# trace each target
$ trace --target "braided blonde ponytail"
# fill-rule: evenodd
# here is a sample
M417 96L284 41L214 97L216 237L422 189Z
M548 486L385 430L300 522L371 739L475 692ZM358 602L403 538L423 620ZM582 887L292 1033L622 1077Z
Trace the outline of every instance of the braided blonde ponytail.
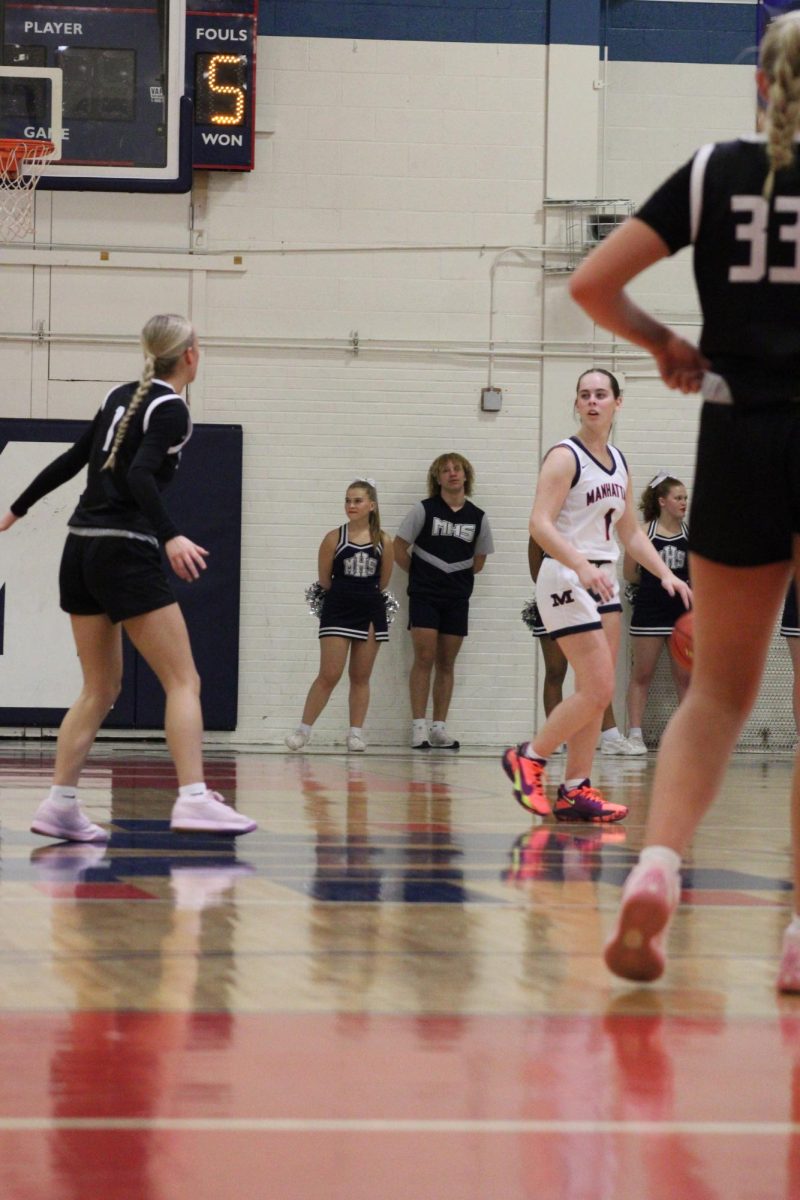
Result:
M764 123L767 139L769 170L762 193L764 199L769 200L773 192L776 173L794 162L794 138L800 124L800 11L791 11L773 20L767 28L760 47L759 64L770 84Z
M112 469L115 464L118 451L133 417L148 394L154 377L169 377L183 353L193 345L195 334L190 322L185 317L173 314L160 314L151 318L142 329L141 340L145 360L138 386L117 427L111 449L102 469Z

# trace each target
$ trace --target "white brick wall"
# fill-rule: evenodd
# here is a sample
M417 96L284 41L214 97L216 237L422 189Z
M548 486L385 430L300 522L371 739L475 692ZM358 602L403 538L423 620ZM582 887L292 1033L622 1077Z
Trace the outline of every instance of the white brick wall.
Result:
M242 250L247 270L190 277L178 271L108 275L100 286L90 270L61 269L49 278L53 330L138 330L154 294L172 296L168 308L196 301L195 319L208 340L199 405L205 420L241 422L245 433L244 528L240 719L236 740L279 742L298 717L318 662L318 642L302 593L315 576L318 541L341 520L345 487L364 471L378 479L384 528L393 533L410 504L423 495L427 466L442 450L457 449L473 460L479 479L475 499L489 512L498 549L476 584L470 636L459 660L452 729L468 743L502 743L528 734L538 690L539 657L518 613L530 593L526 560L527 520L543 442L571 432L571 387L591 360L590 331L565 294L566 281L508 257L496 270L495 340L532 352L527 359L497 359L493 382L504 389L503 411L495 417L479 412L480 389L486 382L490 270L500 247L541 244L547 87L545 47L261 38L257 98L262 128L252 175L210 174L204 220L208 251ZM751 68L612 63L604 98L605 194L639 200L700 142L747 128L753 112ZM61 244L188 246L186 197L121 199L54 192L40 203L41 220ZM630 460L637 493L658 465L668 466L690 482L697 404L666 393L649 364L624 348L617 365L627 373L626 402L616 438ZM98 375L83 347L53 349L49 393L30 402L37 350L0 340L3 378L16 381L4 400L8 415L87 416L85 379L105 378L128 353L104 348ZM368 730L373 743L403 743L407 737L410 646L405 627L405 577L398 570L392 585L404 605L376 667ZM637 283L642 299L690 328L697 315L688 254ZM317 742L341 741L348 721L344 680L318 725ZM549 359L546 395L536 351L544 330L564 357ZM14 269L14 289L34 316L32 270ZM20 327L19 312L0 302L1 332ZM596 193L597 183L571 164L583 195ZM355 329L364 348L356 358L345 346ZM220 346L213 338L250 339L247 345Z
M280 39L259 47L260 71L270 77L271 160L238 186L248 194L236 212L236 236L243 245L311 244L309 253L253 256L246 278L211 277L208 301L215 332L265 337L346 338L356 329L362 341L487 343L491 253L416 247L525 244L540 239L544 49ZM240 735L279 740L297 718L318 662L318 643L301 595L315 575L318 541L340 520L344 490L353 475L367 471L380 482L383 525L391 532L423 490L428 463L444 449L458 449L472 459L479 475L476 500L489 510L499 547L476 586L470 638L463 649L452 721L466 741L497 742L526 733L533 713L533 646L517 615L529 592L525 554L527 517L538 450L538 364L497 366L495 381L505 388L505 409L496 419L479 413L480 388L486 381L486 362L444 355L320 354L262 350L243 355L215 355L207 373L206 418L240 420L245 425L247 520ZM405 741L408 721L407 680L411 647L405 627L405 577L398 571L392 584L404 605L376 667L369 727L373 742ZM512 265L498 272L496 337L530 343L541 291L537 272ZM231 244L227 180L211 177L209 247ZM318 727L317 740L341 739L347 723L344 680ZM409 248L314 254L314 243L330 246L406 244Z

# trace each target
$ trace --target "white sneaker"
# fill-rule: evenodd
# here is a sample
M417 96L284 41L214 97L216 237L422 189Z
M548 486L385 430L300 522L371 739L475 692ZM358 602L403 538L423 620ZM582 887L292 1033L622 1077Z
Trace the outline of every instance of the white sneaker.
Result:
M632 755L647 755L648 749L640 734L637 734L626 739L629 746L628 753Z
M605 755L625 756L633 754L641 754L643 751L631 749L631 745L625 737L618 733L613 738L601 737L600 752Z
M297 751L303 748L310 740L310 734L306 734L302 730L298 729L285 738L285 743L288 748L293 751Z
M232 835L247 833L257 829L257 823L243 814L236 812L217 792L207 791L196 798L188 798L178 797L173 807L170 823L171 830L178 832L203 832Z
M441 731L437 729L430 729L429 738L431 748L442 748L454 750L458 750L460 746L460 742L452 738L445 731Z
M365 739L361 736L355 733L349 732L346 739L347 749L351 752L364 752L367 745Z
M48 796L39 805L30 828L33 833L65 841L82 842L104 842L109 840L109 833L101 827L93 823L83 814L77 801L69 808L58 807Z

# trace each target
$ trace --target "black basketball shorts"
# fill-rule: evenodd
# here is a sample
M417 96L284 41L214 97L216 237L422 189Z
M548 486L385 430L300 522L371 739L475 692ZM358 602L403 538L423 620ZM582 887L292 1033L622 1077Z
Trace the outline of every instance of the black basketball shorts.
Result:
M793 536L800 533L800 403L794 402L760 406L720 405L706 402L702 410L689 527L689 550L716 563L733 566L756 566L793 559Z
M408 629L424 628L437 630L440 634L462 637L468 636L469 613L469 598L459 597L454 598L409 594L409 614Z
M149 542L122 536L85 536L68 534L62 557L59 576L61 609L72 615L98 615L104 613L115 623L153 611L176 602L166 577L158 548Z

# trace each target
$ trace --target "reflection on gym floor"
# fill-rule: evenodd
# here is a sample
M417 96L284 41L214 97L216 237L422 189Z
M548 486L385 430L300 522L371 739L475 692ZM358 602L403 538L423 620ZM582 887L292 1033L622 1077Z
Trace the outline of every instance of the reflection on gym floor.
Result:
M174 782L169 761L160 749L100 746L82 792L87 814L112 830L107 846L55 844L29 834L28 821L51 771L50 748L6 743L0 755L2 952L0 1062L7 1082L0 1105L0 1200L220 1200L332 1200L575 1198L723 1200L800 1197L800 1001L774 993L778 947L790 904L786 798L792 763L740 756L687 864L667 975L654 987L627 986L606 973L599 954L624 878L640 847L652 762L635 759L601 761L599 786L632 809L621 826L533 823L514 802L496 755L212 753L207 781L259 821L259 831L239 839L171 834L168 825Z

